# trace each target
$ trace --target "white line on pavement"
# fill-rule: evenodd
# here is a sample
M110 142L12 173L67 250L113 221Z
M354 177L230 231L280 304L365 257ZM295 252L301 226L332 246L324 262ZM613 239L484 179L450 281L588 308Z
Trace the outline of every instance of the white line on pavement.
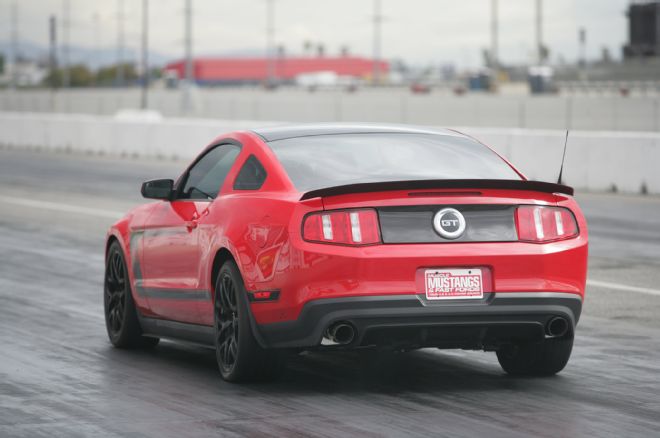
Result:
M123 213L115 211L67 204L13 197L4 196L0 195L0 202L21 206L44 209L48 210L86 215L106 218L117 219L123 216Z
M660 296L660 290L642 287L633 286L622 284L600 281L588 279L587 281L587 285L605 288L618 290L630 292L634 292L652 295Z

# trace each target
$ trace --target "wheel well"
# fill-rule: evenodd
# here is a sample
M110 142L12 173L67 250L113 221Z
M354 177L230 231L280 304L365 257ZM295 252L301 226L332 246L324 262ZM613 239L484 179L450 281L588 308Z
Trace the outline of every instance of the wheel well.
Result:
M216 254L213 263L212 267L211 288L215 289L215 286L220 269L224 263L230 260L235 261L233 256L230 251L225 248L221 248Z
M110 247L113 243L114 242L118 242L117 236L111 235L108 239L106 243L105 252L106 258Z

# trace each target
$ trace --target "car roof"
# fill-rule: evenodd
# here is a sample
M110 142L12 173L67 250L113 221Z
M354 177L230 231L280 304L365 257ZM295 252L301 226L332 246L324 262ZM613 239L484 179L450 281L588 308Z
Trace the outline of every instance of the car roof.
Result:
M454 136L464 137L464 135L452 130L446 129L439 129L402 125L398 125L343 123L329 123L325 124L309 124L277 126L251 130L267 142L299 137L317 136L324 135L355 134L424 134Z

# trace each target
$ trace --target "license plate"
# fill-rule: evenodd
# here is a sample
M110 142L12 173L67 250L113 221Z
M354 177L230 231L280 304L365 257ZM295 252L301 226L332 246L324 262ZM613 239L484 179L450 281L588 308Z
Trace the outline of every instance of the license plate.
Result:
M481 269L429 269L425 271L425 289L427 300L476 299L483 298L483 286L482 273Z

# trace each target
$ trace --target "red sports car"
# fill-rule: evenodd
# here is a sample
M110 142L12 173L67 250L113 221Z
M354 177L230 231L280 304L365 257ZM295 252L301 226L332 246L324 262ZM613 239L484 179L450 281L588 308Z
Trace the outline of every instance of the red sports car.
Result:
M282 369L285 353L313 349L378 348L402 351L426 347L494 350L505 372L516 375L551 375L563 369L570 356L585 289L588 247L587 224L568 186L529 180L484 144L455 131L366 125L316 125L270 128L218 136L178 178L143 183L142 196L160 201L137 207L111 227L107 237L104 303L109 340L117 347L156 346L160 337L214 346L222 377L230 382L273 377Z

